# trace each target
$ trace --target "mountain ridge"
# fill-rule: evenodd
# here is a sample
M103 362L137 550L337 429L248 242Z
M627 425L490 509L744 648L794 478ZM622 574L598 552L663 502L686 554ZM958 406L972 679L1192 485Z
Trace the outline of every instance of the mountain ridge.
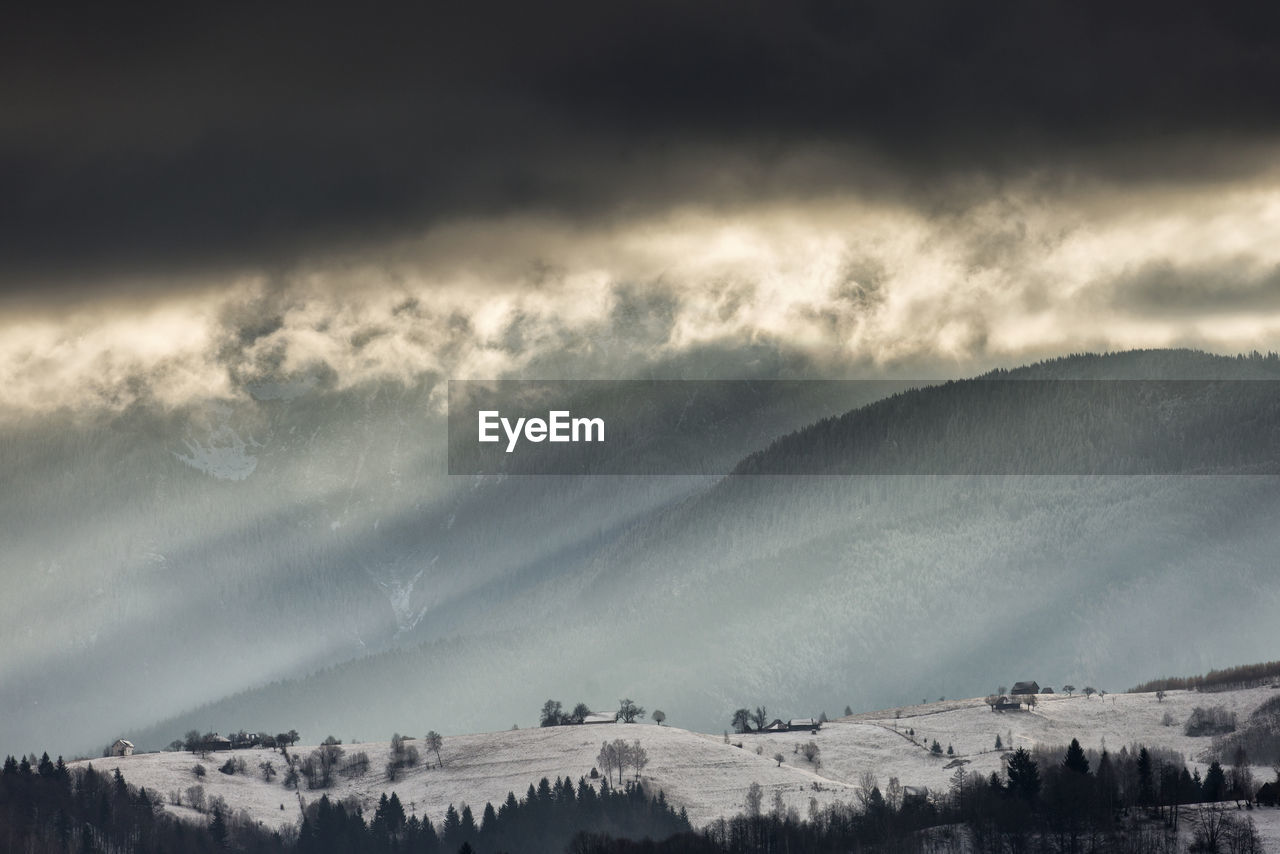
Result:
M361 731L390 727L411 708L471 729L507 725L490 706L535 709L547 695L588 699L630 695L708 729L739 705L802 701L808 712L953 692L986 665L1015 671L1034 663L1063 679L1116 687L1158 669L1195 669L1280 644L1265 615L1280 604L1270 556L1279 544L1271 520L1280 509L1280 492L1271 476L1018 476L970 475L825 477L777 476L728 477L646 511L507 599L483 600L471 625L458 627L459 666L442 663L427 644L262 689L136 732L151 744L164 733L226 720L286 723L305 712L321 724L355 715ZM1175 352L1176 369L1270 375L1275 357L1236 359ZM339 698L344 694L386 696L386 710L361 709ZM1214 646L1197 649L1178 643L1194 625L1205 625ZM398 676L405 668L448 685L455 698ZM1075 364L1096 372L1107 356L1050 364L1054 371ZM1120 359L1146 366L1163 358L1159 351ZM1229 614L1235 628L1229 635L1208 629ZM306 704L288 699L308 684Z

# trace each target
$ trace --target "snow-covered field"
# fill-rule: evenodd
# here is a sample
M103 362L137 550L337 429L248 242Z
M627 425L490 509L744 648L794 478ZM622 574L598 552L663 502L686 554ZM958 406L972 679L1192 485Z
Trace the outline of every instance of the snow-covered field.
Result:
M1280 809L1258 809L1249 814L1254 821L1262 843L1262 850L1268 852L1280 852Z
M351 781L336 775L330 798L356 797L370 810L383 792L397 792L405 807L438 823L449 805L470 804L478 817L486 801L498 805L510 791L520 796L542 777L569 776L575 780L590 774L603 740L639 740L650 758L642 778L676 805L684 807L695 826L741 810L751 782L764 786L766 806L780 790L786 804L807 815L811 797L820 804L853 800L861 775L869 770L883 786L892 775L905 785L944 791L958 764L985 774L1002 767L1001 752L993 748L998 734L1004 746L1063 746L1075 737L1087 748L1118 749L1139 742L1173 749L1203 768L1212 739L1185 737L1181 726L1195 706L1224 705L1244 718L1263 701L1277 694L1276 689L1258 688L1224 693L1169 692L1162 703L1152 694L1114 694L1103 697L1041 695L1035 711L994 713L979 699L934 703L858 715L827 723L816 736L808 732L731 735L727 745L721 735L705 735L667 726L614 724L531 729L445 737L440 768L416 740L423 761L392 784L384 773L391 747L386 742L342 745L347 752L366 751L370 760L369 772ZM283 767L279 752L257 749L213 754L204 760L187 753L157 753L91 761L101 771L119 767L129 782L166 795L201 783L208 797L221 796L231 808L270 825L293 825L299 818L299 794L284 788L279 777L267 784L257 772L261 760ZM1270 849L1280 851L1280 809L1251 812ZM216 769L231 755L245 758L249 775L224 775ZM817 764L806 761L797 749L812 738L821 749ZM955 756L933 756L928 749L933 740L955 749ZM199 762L208 769L203 781L197 780L191 769ZM1259 767L1254 772L1260 781L1272 778L1272 769ZM309 802L323 793L304 789L300 798ZM1173 727L1161 724L1166 711L1175 719ZM312 748L299 745L292 752L305 756ZM772 757L783 755L781 767Z
M388 743L342 744L347 752L367 752L371 769L352 781L335 774L335 785L324 792L301 789L301 797L308 802L326 794L339 800L354 796L370 809L384 792L396 792L407 809L440 822L448 806L471 805L478 819L486 800L498 806L510 791L520 797L542 777L587 777L596 763L602 740L639 740L650 760L642 779L687 811L695 825L742 810L747 788L753 780L765 787L771 804L774 791L782 790L786 803L807 811L810 796L822 803L853 798L852 786L817 773L802 757L789 755L780 768L773 759L723 743L723 739L666 726L614 724L517 730L445 737L441 753L442 767L435 767L435 755L423 751L422 762L391 783L385 771L391 749ZM299 794L284 788L279 777L268 784L257 771L260 762L270 759L278 770L284 767L279 752L261 749L216 752L203 759L188 753L154 753L91 761L96 769L110 771L118 766L128 782L165 795L200 783L207 797L221 796L233 811L246 810L254 819L270 824L295 824L299 817ZM245 758L249 774L226 775L216 770L230 756ZM192 771L197 763L205 765L207 775L199 781ZM299 745L290 751L302 757L315 748Z
M896 756L885 767L896 767L904 785L944 786L953 770L943 770L946 763L927 757L927 748L935 738L945 748L952 744L958 757L970 760L966 768L986 774L1001 768L1001 752L994 749L997 734L1006 750L1021 746L1063 747L1076 737L1086 749L1118 751L1137 742L1164 747L1183 754L1189 764L1204 770L1210 760L1205 755L1212 745L1212 738L1185 736L1182 726L1195 707L1222 706L1237 713L1241 722L1264 701L1280 694L1280 689L1265 687L1214 693L1168 691L1162 703L1154 693L1109 694L1104 697L1062 694L1038 695L1035 711L993 712L979 699L927 704L858 715L843 720L884 727L897 738L908 729L915 729L916 755L906 766ZM1270 768L1256 768L1255 773L1262 781L1274 776ZM859 749L850 757L853 762L865 762L872 758ZM1166 712L1174 721L1171 727L1162 724ZM872 767L879 774L896 773Z

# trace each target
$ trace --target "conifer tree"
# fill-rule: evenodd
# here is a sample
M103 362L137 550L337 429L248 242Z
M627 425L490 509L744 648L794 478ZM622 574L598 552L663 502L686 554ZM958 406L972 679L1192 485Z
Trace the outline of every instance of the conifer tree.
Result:
M1016 796L1028 802L1034 801L1038 796L1041 786L1041 782L1037 764L1025 748L1018 747L1009 760L1006 773L1009 791Z
M1067 750L1063 763L1063 767L1068 770L1083 775L1088 775L1090 770L1089 762L1082 748L1077 739L1073 738Z

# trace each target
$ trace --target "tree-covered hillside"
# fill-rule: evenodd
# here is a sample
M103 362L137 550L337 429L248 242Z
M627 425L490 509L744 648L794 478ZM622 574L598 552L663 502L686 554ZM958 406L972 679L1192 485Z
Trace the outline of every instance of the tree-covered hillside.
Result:
M1257 659L1280 643L1273 615L1280 603L1275 563L1280 485L1272 475L1237 475L1270 453L1269 446L1206 447L1187 441L1169 464L1198 475L906 475L729 477L643 514L515 585L503 577L464 622L453 622L453 638L369 658L244 694L150 729L156 738L192 725L306 720L376 735L406 719L460 721L460 729L490 729L528 722L546 696L580 697L595 705L624 695L658 705L683 726L718 731L738 706L762 702L781 714L812 715L845 707L882 707L929 698L990 691L1000 682L1024 677L1118 689L1149 673L1206 670L1222 661ZM1276 359L1225 359L1190 353L1074 358L1023 372L1104 377L1107 360L1115 358L1118 377L1163 364L1167 375L1252 379L1272 374ZM1165 406L1161 422L1170 435L1192 435L1202 415L1233 429L1266 404L1253 391L1219 397L1212 407ZM978 383L957 383L904 396L924 436ZM839 460L830 446L803 443L826 427L797 432L786 442L815 459ZM976 424L1000 437L1000 420L975 408ZM1118 415L1147 416L1117 397ZM1048 418L1047 405L1039 400L1036 418ZM1004 404L1016 418L1016 396ZM922 454L951 447L934 442ZM863 417L881 403L845 417Z

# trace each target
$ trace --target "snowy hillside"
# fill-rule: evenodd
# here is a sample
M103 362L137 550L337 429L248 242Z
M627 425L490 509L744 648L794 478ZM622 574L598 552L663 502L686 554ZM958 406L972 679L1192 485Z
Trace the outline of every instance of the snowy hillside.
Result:
M229 721L246 727L386 735L413 718L455 731L485 731L531 720L499 709L534 710L545 700L630 696L665 709L682 726L717 733L738 705L794 708L796 714L892 706L924 697L959 696L999 674L1034 670L1040 679L1116 689L1155 673L1202 672L1227 661L1248 660L1280 643L1280 588L1274 568L1280 481L1215 457L1212 443L1179 441L1175 463L1203 475L744 476L648 487L649 478L463 478L458 495L429 525L409 512L393 527L384 513L376 536L351 539L321 586L300 577L295 588L315 596L335 585L369 586L361 565L397 567L378 576L381 605L392 599L412 630L398 635L391 650L370 642L357 659L334 652L319 670L304 662L270 678L246 679L244 691L188 704L102 735L100 743L122 732L145 749L165 745L175 733ZM1183 353L1150 353L1071 359L1029 368L1052 378L1147 375L1251 377L1276 365ZM920 405L885 427L903 438L896 454L963 454L964 444L947 438L949 398L932 391L912 397ZM322 597L308 600L321 614L283 608L298 639L346 620L349 608ZM840 447L825 445L822 430L807 428L792 438L800 455L841 469ZM1204 435L1198 408L1166 401L1185 439ZM1276 412L1259 421L1252 407L1211 407L1213 419L1280 425ZM969 429L993 440L1005 434L1001 419L978 410ZM1065 450L1094 447L1057 422L1048 439ZM1239 445L1258 462L1274 459L1274 441ZM942 444L905 441L916 427L941 430ZM1116 413L1121 432L1145 437L1145 408L1131 431L1123 408ZM1053 407L1008 416L1048 419ZM410 595L395 597L425 566ZM1232 632L1209 630L1230 620Z
M342 745L345 751L368 753L370 770L353 780L336 775L330 798L357 798L368 811L383 792L396 791L406 807L439 823L449 805L470 804L478 816L485 802L499 803L510 791L519 796L541 777L588 777L604 739L639 740L650 758L641 778L655 790L659 789L697 825L741 811L751 782L764 786L768 804L779 791L785 803L806 816L813 798L820 804L855 800L862 775L871 771L882 787L894 776L904 785L945 792L957 766L987 774L1002 769L1002 752L994 747L996 737L1013 746L1057 748L1077 737L1086 748L1118 750L1140 743L1175 750L1203 771L1213 739L1184 736L1182 725L1195 706L1223 706L1244 718L1279 689L1255 688L1221 693L1169 692L1162 702L1153 694L1041 695L1034 711L994 712L979 699L932 703L857 715L827 723L819 732L731 734L727 745L722 737L651 725L566 726L445 737L439 768L425 749L421 763L392 784L384 773L391 748L386 742ZM299 795L284 788L279 777L268 784L258 772L259 763L267 759L284 768L279 752L246 749L200 757L187 753L157 753L91 761L98 770L119 768L129 782L169 796L199 784L207 797L222 797L231 808L270 825L293 825L299 818ZM230 756L243 757L249 772L227 776L215 770ZM807 761L798 748L812 739L820 749L816 762ZM1280 830L1280 822L1261 811L1258 820L1263 831ZM322 795L303 786L300 797L308 802ZM1271 768L1254 768L1259 781L1272 778ZM935 738L945 750L941 757L927 749ZM201 781L191 771L198 762L208 769ZM314 748L297 746L291 752L303 757ZM186 807L170 807L180 814L195 815ZM1167 712L1176 724L1162 724ZM950 744L956 756L944 754Z
M392 784L384 771L391 750L388 743L343 744L346 752L366 751L371 762L368 774L350 781L335 775L335 785L325 792L300 790L308 803L324 794L341 800L355 795L367 809L385 792L396 792L406 807L439 823L449 805L471 805L477 816L486 801L498 804L512 791L519 797L542 777L587 777L597 762L602 740L639 740L650 758L642 778L676 805L685 807L695 825L741 810L747 786L754 780L771 792L781 789L788 804L806 810L809 798L849 800L853 794L851 785L823 775L790 751L780 768L773 759L724 743L723 739L671 727L623 724L543 728L445 737L440 768L424 750L423 762ZM129 782L166 795L202 783L207 797L221 796L234 811L247 810L253 818L269 824L293 824L299 817L299 797L276 780L266 784L257 770L260 762L270 760L282 767L278 751L256 749L219 752L204 758L187 753L157 753L91 761L101 770L119 767ZM217 767L232 756L245 758L250 774L229 776L218 772ZM201 781L191 771L198 762L209 770ZM291 751L304 756L314 748L298 745Z
M24 689L0 693L0 744L14 753L39 746L62 752L92 751L120 733L277 680L295 678L373 653L461 636L488 637L487 613L514 599L518 619L503 611L503 627L525 626L534 638L546 624L521 604L525 590L547 584L637 519L707 487L715 478L490 478L446 476L444 421L430 384L381 383L342 391L256 386L240 400L49 423L36 418L0 425L0 573L8 587L0 609L0 680ZM753 430L740 418L702 437L696 453L724 468L774 435L861 401L795 383L786 396L724 402L730 413L756 412ZM508 721L468 719L438 696L431 717L456 730L489 729ZM85 712L85 696L100 700L95 714ZM201 660L200 679L189 678L195 659Z

